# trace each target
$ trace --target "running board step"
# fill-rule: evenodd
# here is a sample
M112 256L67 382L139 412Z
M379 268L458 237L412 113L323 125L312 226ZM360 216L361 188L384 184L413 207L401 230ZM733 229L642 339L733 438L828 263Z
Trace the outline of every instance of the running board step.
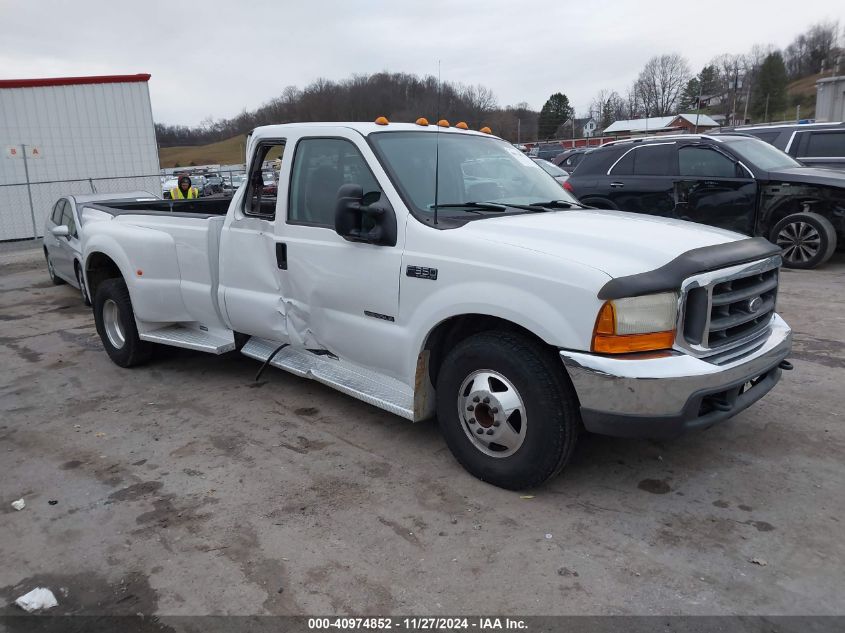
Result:
M230 333L228 337L220 334L193 328L188 328L178 325L172 325L166 327L139 334L140 339L156 343L216 354L222 354L235 349L234 336Z
M409 387L395 379L330 357L291 347L285 347L274 356L269 365L285 370L298 376L312 379L332 387L341 392L401 417L414 421L413 393ZM267 360L280 343L252 337L241 350L246 356L263 362Z

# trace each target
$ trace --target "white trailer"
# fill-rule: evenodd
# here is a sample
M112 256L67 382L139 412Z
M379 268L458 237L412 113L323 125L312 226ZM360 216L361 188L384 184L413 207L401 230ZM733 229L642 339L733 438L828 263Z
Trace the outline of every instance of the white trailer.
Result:
M0 168L0 241L39 237L42 233L45 219L56 200L65 195L118 192L142 190L160 195L159 161L148 86L149 74L0 80Z

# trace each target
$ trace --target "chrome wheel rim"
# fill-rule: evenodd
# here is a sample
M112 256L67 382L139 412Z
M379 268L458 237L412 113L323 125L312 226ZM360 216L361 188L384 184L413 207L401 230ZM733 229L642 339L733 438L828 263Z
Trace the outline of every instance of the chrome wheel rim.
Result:
M819 233L811 224L801 221L786 224L777 235L777 245L782 249L784 259L791 263L806 263L817 256L821 248L821 238Z
M486 369L473 372L462 383L459 392L457 402L459 417L463 429L473 446L486 455L498 458L508 457L516 453L524 442L528 423L524 402L515 386L503 375L495 371Z
M109 341L112 346L117 349L122 348L125 343L125 337L120 317L119 309L115 301L108 299L104 302L102 311L103 323L106 334Z

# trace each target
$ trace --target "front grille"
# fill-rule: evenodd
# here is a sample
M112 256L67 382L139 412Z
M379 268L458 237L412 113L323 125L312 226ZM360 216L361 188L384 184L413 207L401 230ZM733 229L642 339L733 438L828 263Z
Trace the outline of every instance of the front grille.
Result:
M767 328L774 314L778 284L778 267L768 268L725 278L714 277L709 284L691 289L687 292L684 315L683 334L685 341L699 350L717 352L754 339Z

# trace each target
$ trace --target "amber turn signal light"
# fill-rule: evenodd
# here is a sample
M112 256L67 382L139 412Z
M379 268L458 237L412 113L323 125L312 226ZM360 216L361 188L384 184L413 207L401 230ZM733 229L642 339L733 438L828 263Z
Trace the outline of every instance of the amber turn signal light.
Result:
M632 334L616 334L616 315L613 303L609 301L602 306L597 317L591 347L594 353L617 354L652 351L670 349L674 343L675 335L674 330L650 333Z

